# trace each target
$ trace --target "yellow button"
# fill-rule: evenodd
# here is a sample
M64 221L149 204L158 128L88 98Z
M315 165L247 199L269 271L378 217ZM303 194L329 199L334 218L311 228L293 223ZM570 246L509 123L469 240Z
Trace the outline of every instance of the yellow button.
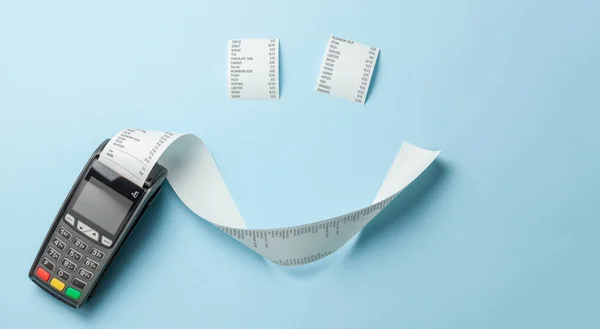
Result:
M50 283L52 287L53 287L59 291L62 291L64 289L65 285L65 283L64 283L59 280L55 278L53 278Z

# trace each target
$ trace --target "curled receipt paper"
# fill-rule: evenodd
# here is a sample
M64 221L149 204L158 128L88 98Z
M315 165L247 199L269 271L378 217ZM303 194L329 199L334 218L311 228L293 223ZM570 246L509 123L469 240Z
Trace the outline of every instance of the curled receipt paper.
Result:
M251 229L247 228L209 151L201 139L194 135L135 129L124 129L115 135L104 148L100 156L100 162L139 185L142 186L154 164L158 162L168 169L167 179L178 196L188 208L198 215L273 263L285 266L303 265L328 256L340 248L367 224L430 165L438 155L440 151L429 151L407 143L403 143L372 204L352 212L329 219L299 226L281 228Z

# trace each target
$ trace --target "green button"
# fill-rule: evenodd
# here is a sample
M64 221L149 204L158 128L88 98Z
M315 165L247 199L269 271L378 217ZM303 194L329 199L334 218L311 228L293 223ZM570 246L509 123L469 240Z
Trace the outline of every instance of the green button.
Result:
M81 295L81 292L70 287L65 291L66 295L74 299L78 299Z

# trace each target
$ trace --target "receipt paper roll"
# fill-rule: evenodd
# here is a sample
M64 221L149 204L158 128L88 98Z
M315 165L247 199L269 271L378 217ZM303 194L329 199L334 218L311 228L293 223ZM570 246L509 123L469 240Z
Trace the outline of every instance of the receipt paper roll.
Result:
M371 205L340 216L304 225L280 228L252 229L247 228L213 158L202 140L194 135L136 129L124 129L116 134L102 150L99 161L113 170L142 187L156 161L168 169L167 179L175 192L185 205L196 214L273 263L284 266L295 266L313 262L329 255L338 250L367 224L393 200L399 193L413 181L435 160L440 152L426 150L408 143L403 143L376 196Z

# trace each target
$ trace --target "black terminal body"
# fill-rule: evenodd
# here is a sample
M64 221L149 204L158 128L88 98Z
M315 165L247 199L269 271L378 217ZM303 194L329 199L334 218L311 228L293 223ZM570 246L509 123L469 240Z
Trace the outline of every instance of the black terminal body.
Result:
M29 272L29 279L56 298L74 308L78 308L91 297L126 240L160 191L167 175L167 170L157 163L152 169L142 188L99 162L99 155L109 140L107 139L97 148L84 167L61 207L45 238Z

